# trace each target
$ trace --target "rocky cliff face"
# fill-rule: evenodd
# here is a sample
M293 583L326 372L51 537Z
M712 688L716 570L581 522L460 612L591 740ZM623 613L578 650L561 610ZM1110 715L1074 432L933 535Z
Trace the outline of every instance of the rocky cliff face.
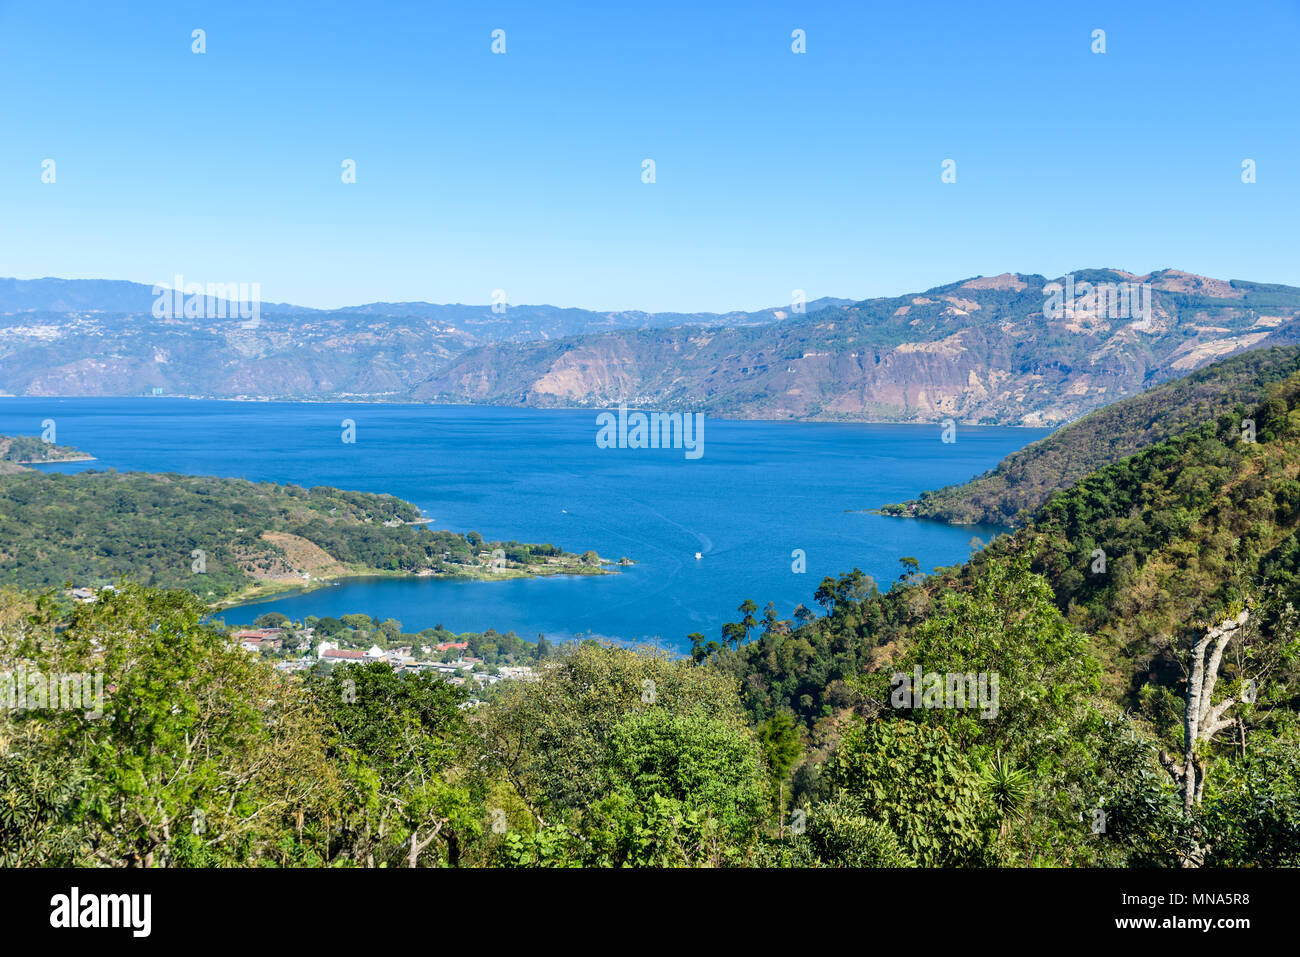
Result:
M668 409L689 408L738 417L929 421L947 417L971 423L1041 425L1056 424L1232 353L1261 345L1300 342L1300 289L1232 283L1170 271L1143 276L1091 269L1071 276L1072 299L1058 310L1046 309L1053 291L1046 277L1008 274L965 281L914 295L825 309L798 320L746 329L680 328L574 337L545 343L486 346L469 351L413 390L417 399L547 406L607 406L623 401ZM1138 295L1136 309L1107 297L1111 289Z

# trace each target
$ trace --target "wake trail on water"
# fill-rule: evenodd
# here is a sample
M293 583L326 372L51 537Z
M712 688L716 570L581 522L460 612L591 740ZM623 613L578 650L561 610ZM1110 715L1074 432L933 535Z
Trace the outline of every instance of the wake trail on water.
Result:
M700 550L701 554L707 554L713 549L712 540L702 533L689 528L669 518L658 511L642 502L635 502L641 507L664 522L675 527L693 537L703 546Z
M668 557L671 562L674 553L665 547L646 540L629 535L587 516L580 516L574 513L566 513L572 518L583 518L587 524L606 533L612 537L617 538L647 551L659 552ZM680 569L680 562L676 562L677 566Z
M684 562L677 557L678 553L654 542L628 535L590 517L578 515L565 509L565 514L575 518L580 517L594 527L612 536L638 546L647 551L662 554L672 566L663 576L659 576L659 585L652 590L612 605L603 606L601 613L642 602L647 598L667 592L682 569ZM712 543L709 538L671 519L642 502L634 500L630 504L640 508L662 521L693 537L702 545L701 554L711 551ZM676 607L684 607L680 599L674 596L672 604Z

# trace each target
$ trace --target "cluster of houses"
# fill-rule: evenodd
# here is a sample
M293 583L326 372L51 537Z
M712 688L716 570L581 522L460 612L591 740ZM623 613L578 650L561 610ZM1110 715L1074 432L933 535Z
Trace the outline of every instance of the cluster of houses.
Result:
M249 629L238 631L234 636L244 650L251 651L280 650L283 645L283 638L284 628L264 628L262 629Z
M418 650L425 660L417 659L413 645L383 650L374 644L366 651L343 648L336 642L322 641L315 644L314 651L295 658L287 658L277 661L274 666L278 670L288 672L309 670L320 661L330 663L383 661L398 672L411 671L432 671L446 677L454 685L466 685L469 681L476 685L493 684L503 680L533 680L537 670L530 666L500 666L497 675L474 671L475 667L484 664L481 658L465 655L469 647L468 642L449 642L420 646ZM289 636L282 627L238 629L231 637L247 652L280 652ZM79 603L95 602L98 591L115 591L114 585L97 588L79 587L68 589L67 594ZM294 630L298 640L310 644L314 637L314 628L301 628ZM433 655L441 656L450 651L460 652L459 658L452 661L433 660Z
M298 658L279 661L274 667L283 671L305 671L322 661L330 664L384 662L398 672L431 671L445 676L454 685L465 685L468 681L480 684L493 684L505 679L530 680L536 671L530 666L507 666L499 668L495 675L474 671L475 666L483 664L483 659L463 654L469 647L467 642L446 642L419 648L420 653L427 656L453 651L462 653L457 659L449 662L428 658L421 660L413 654L417 650L410 645L382 650L376 644L365 650L343 648L337 642L321 641L315 644L314 652ZM280 650L285 639L282 627L237 630L233 636L243 649L252 652ZM310 640L312 636L309 629L298 633Z
M85 604L93 603L96 599L97 591L102 591L115 592L117 587L110 585L101 586L97 589L88 587L78 587L70 589L66 593L76 601Z

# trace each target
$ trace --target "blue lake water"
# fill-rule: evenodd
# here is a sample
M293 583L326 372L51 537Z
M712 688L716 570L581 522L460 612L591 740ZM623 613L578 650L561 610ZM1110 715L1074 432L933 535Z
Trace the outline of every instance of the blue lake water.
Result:
M399 620L411 631L441 623L454 631L513 630L525 638L596 635L683 648L692 630L715 639L742 600L773 601L783 618L811 598L822 578L859 567L886 588L899 575L901 556L915 556L925 571L969 556L973 535L988 541L998 530L881 517L858 512L972 477L1050 430L959 426L956 442L944 444L935 426L755 422L705 419L703 457L691 460L679 449L601 449L596 446L596 412L356 403L237 402L162 398L0 398L0 434L40 434L44 419L56 420L56 440L97 456L97 462L52 468L175 471L395 494L418 505L437 528L481 532L485 538L540 542L637 562L617 575L478 582L407 579L358 580L222 612L228 624L244 624L270 609L296 618L360 612ZM342 442L343 419L356 421L356 444ZM806 571L794 572L796 549L806 554Z

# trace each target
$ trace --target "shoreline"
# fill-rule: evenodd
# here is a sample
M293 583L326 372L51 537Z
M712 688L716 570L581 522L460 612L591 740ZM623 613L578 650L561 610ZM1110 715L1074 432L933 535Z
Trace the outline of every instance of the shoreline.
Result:
M227 396L170 394L161 396L129 395L47 395L38 396L0 395L0 399L49 399L53 400L84 399L138 399L145 400L168 399L239 403L281 403L434 407L477 409L495 409L536 412L585 412L596 413L610 410L604 405L578 406L552 406L546 407L481 403L423 402L410 399L357 396L341 397ZM933 426L936 422L929 420L867 419L837 417L781 417L741 416L731 414L706 412L707 417L724 421L802 424ZM975 428L1009 428L1054 431L1076 419L1064 420L1056 424L986 423L957 419L955 424Z
M594 577L620 574L616 567L612 569L605 566L618 566L620 562L601 558L599 565L574 567L567 565L550 566L545 570L532 571L521 568L507 568L498 572L484 570L439 574L373 569L358 569L301 582L264 580L250 585L231 595L207 604L212 613L236 607L259 603L294 594L306 594L323 588L363 579L433 579L447 581L472 581L491 582L535 578L546 578L567 575L575 577Z
M74 462L93 461L97 460L96 456L84 454L80 455L59 458L38 460L23 460L13 463L21 466L61 464Z

